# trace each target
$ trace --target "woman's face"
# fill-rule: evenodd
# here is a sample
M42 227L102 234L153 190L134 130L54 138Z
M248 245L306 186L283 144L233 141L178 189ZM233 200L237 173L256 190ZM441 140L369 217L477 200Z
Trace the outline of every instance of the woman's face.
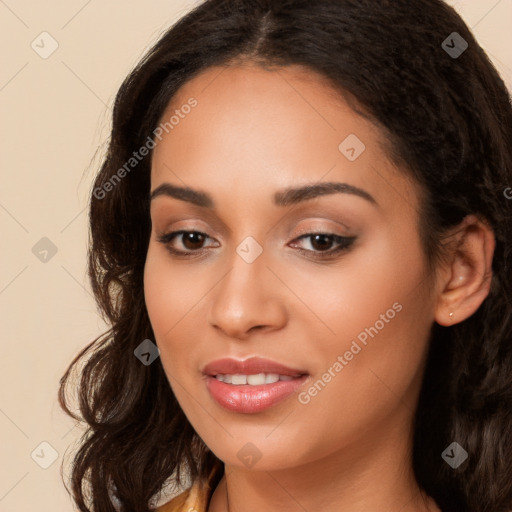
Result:
M161 360L174 394L197 433L220 459L231 465L275 469L290 467L339 454L368 450L384 439L407 443L435 310L435 299L418 233L418 189L387 159L380 130L352 110L317 74L296 66L270 71L250 65L208 69L182 87L161 119L166 124L152 158L151 192L158 190L151 202L152 232L145 269L145 298ZM174 236L158 241L167 234L185 231Z

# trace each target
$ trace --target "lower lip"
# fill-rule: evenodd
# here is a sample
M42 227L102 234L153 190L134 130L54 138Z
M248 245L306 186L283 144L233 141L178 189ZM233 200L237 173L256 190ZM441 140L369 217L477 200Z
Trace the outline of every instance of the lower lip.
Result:
M261 385L234 385L222 382L212 376L207 376L206 384L209 391L213 398L222 406L228 410L240 413L256 413L267 409L282 401L298 390L307 379L306 375L287 381L282 381Z

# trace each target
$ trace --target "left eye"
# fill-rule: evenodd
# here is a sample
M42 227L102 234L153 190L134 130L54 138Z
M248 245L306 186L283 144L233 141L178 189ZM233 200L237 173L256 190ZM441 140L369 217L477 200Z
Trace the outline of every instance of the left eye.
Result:
M304 240L309 239L309 244L312 249L303 249L303 250L316 253L334 253L347 248L353 243L355 237L344 237L339 235L324 233L309 233L302 236L295 240ZM338 246L333 249L333 245Z

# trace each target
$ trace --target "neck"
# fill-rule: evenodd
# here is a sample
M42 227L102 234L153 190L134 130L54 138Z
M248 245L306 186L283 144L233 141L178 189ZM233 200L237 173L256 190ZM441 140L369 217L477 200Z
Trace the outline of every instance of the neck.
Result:
M377 433L370 437L365 433L363 442L355 442L333 453L299 466L273 470L249 470L242 467L226 464L224 476L214 492L210 503L209 512L258 512L262 510L270 512L295 512L320 509L324 512L366 512L370 510L399 510L403 512L440 512L435 502L421 491L413 475L411 458L412 434L407 439L403 439L403 427L390 430L384 429L388 434L384 441ZM403 420L411 422L410 411L405 411Z

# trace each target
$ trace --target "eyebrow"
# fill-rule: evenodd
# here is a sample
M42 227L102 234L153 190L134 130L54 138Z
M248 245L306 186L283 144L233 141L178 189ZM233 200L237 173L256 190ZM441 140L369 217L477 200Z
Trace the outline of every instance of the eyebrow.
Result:
M364 190L349 184L336 182L324 182L310 185L305 185L298 187L289 187L276 192L273 197L275 205L284 207L292 205L321 196L337 193L351 194L362 198L377 206L377 201L369 193ZM167 183L163 183L150 193L150 201L160 196L165 196L188 202L201 207L215 209L215 203L212 197L204 191L193 189L189 187L181 187Z

